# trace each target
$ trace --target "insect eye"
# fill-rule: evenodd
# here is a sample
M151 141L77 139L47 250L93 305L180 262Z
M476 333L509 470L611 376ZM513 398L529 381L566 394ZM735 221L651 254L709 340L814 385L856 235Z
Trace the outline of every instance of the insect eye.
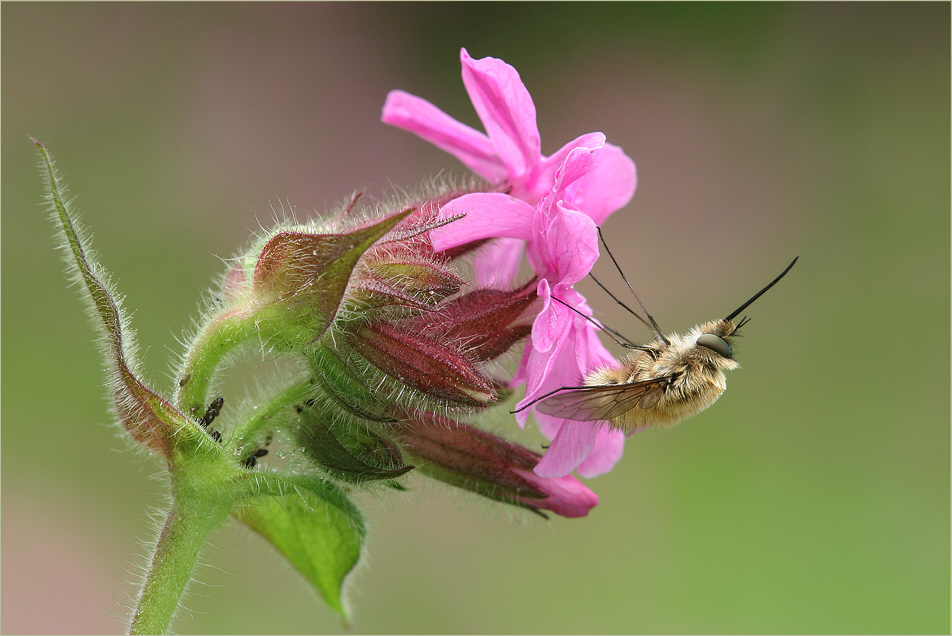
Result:
M703 334L697 339L696 344L710 349L723 357L730 359L732 356L732 349L731 344L721 337L711 334Z

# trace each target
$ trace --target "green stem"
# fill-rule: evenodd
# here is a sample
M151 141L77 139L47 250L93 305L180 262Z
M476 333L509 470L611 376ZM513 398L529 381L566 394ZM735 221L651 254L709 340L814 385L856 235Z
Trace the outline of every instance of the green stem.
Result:
M199 553L210 534L227 521L233 503L229 497L208 497L183 489L178 489L164 526L160 533L129 630L129 634L163 634L168 632L172 620L190 579Z
M237 347L255 335L254 321L246 315L237 313L219 317L208 322L190 345L188 355L178 374L178 380L172 398L173 404L184 413L201 416L210 401L210 385L223 360Z
M272 419L281 415L296 403L304 399L314 389L310 381L302 381L291 385L261 404L256 405L252 416L245 421L237 423L234 428L234 436L232 444L237 450L238 456L243 456L246 452L254 450L253 446L258 443L272 424Z

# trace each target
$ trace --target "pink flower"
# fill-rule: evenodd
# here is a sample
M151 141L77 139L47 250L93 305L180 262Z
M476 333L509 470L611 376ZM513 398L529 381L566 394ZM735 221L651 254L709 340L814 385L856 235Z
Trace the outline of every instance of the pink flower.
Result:
M604 145L604 135L593 133L577 138L546 159L541 153L541 142L536 121L536 111L532 99L515 69L501 60L489 57L477 60L472 59L464 47L461 51L462 79L474 107L488 134L480 132L457 121L427 101L399 90L390 91L383 109L382 122L397 126L415 134L455 156L476 174L493 183L505 187L514 196L532 204L548 192L554 180L554 174L571 150L580 146Z
M565 199L599 225L613 212L627 204L635 190L637 180L635 166L620 148L606 143L603 133L585 134L564 145L550 157L542 155L534 103L515 69L501 60L489 57L474 61L465 49L461 49L462 79L475 109L487 132L483 133L457 121L426 100L398 90L389 92L382 114L382 121L413 133L455 156L475 173L533 207L553 187L556 173L572 150L584 148L594 152L595 168L572 184L565 193ZM478 282L484 285L504 284L512 280L518 269L523 244L519 241L502 239L482 250L475 263Z
M430 236L435 250L440 251L489 237L506 237L526 241L528 259L539 277L537 292L544 305L533 323L531 335L514 382L525 381L527 386L521 406L549 391L565 386L578 385L585 374L596 367L611 364L614 360L597 338L593 325L579 314L590 316L591 312L584 298L571 287L587 275L598 256L597 229L591 218L568 205L564 199L567 188L594 168L594 153L578 148L568 156L556 176L555 187L535 207L505 194L495 193L465 195L444 206L440 214L447 218L461 214L466 217L431 232ZM590 423L573 421L536 413L542 431L554 441L534 471L542 477L561 477L578 468L582 476L594 476L609 471L620 458L623 444L623 433ZM517 413L517 420L523 427L529 411Z
M607 144L602 133L590 133L576 138L548 157L542 155L534 103L514 68L495 58L473 59L461 49L462 79L486 133L462 124L423 99L398 91L391 91L384 106L382 121L408 130L454 155L474 172L507 193L468 194L442 207L443 218L465 213L467 217L430 233L437 252L485 238L498 239L481 249L474 262L478 281L482 286L509 285L516 276L523 251L539 278L537 293L544 300L514 382L524 381L528 387L522 405L550 390L579 384L586 373L613 360L597 339L593 325L561 302L590 317L591 310L572 286L587 275L598 256L596 226L631 199L637 183L635 165L618 147ZM616 430L536 413L542 431L554 441L534 472L543 477L561 477L577 469L580 475L590 477L609 471L622 455L623 435ZM524 425L529 411L518 415L519 425Z

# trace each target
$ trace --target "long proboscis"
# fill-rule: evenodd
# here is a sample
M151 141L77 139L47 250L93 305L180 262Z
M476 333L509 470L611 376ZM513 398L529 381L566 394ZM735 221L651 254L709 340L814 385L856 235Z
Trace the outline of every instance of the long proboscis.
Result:
M772 287L786 275L798 260L799 256L796 256L793 260L786 268L783 272L761 290L724 319L725 321L730 321L734 318Z
M619 273L631 292L638 302L650 322L650 327L655 333L665 344L670 345L670 341L665 336L655 320L648 311L638 295L625 275L617 261L611 252L604 238L600 228L596 228L600 240L606 251ZM629 308L612 294L608 292L614 300L642 322L646 324L644 319L634 311ZM608 290L601 283L596 280L594 281L607 292Z
M647 347L635 343L619 332L609 327L589 316L557 297L553 296L552 300L556 301L580 316L600 330L605 332L615 343L625 348L638 349L644 349Z

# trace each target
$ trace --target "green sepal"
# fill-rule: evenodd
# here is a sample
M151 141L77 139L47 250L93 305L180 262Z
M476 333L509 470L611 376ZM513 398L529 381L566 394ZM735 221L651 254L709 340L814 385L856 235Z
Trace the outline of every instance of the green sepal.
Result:
M386 413L386 395L379 388L388 379L364 361L362 370L359 366L360 362L342 339L333 347L328 343L316 343L305 352L312 370L315 384L322 389L322 394L335 403L341 411L366 420L382 422L395 422L394 418ZM369 386L371 381L378 387L377 394L382 394L383 400L377 398Z
M277 550L304 576L327 605L340 615L345 624L350 625L350 615L345 598L344 589L347 577L361 560L366 533L363 516L341 489L331 481L307 476L283 477L260 472L256 477L257 484L273 494L263 494L246 499L233 513L235 517L264 538Z
M337 417L333 405L329 413L312 400L309 405L302 409L297 426L297 439L308 457L334 478L350 483L359 484L369 481L394 480L412 470L414 466L405 464L400 450L395 442L368 428L369 423Z

